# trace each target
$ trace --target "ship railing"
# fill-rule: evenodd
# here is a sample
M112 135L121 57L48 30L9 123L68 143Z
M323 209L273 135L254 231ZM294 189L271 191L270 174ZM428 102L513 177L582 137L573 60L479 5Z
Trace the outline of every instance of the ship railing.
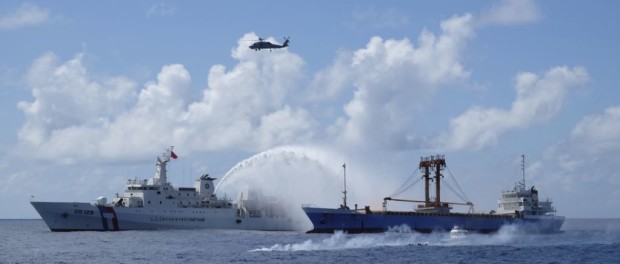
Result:
M517 197L503 197L499 200L503 201L510 202L520 201L521 199Z
M127 184L128 185L146 185L148 181L147 179L139 179L135 178L137 179L128 179Z
M421 157L420 160L421 162L428 161L439 160L443 160L445 156L446 155L442 155L438 154L434 156L425 157Z
M430 212L421 212L399 211L382 211L380 212L376 212L377 214L392 215L401 215L405 216L409 215L424 216L439 216L456 217L460 217L464 216L480 218L515 218L515 213L507 214L497 214L475 213L451 212L450 213Z
M552 199L548 198L547 198L543 200L539 200L539 203L547 203L551 204L552 203Z

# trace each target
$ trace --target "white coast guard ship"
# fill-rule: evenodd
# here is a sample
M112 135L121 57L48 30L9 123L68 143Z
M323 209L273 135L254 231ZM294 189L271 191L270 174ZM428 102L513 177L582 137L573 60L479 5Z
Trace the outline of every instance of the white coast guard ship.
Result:
M124 194L116 197L108 204L106 197L99 197L94 203L76 202L50 202L30 201L33 206L52 231L108 231L131 230L166 229L232 229L285 231L298 229L299 224L288 217L276 199L251 193L248 199L243 200L243 195L234 203L228 198L218 198L214 192L215 187L213 181L217 179L205 174L196 180L194 187L175 187L166 180L166 166L170 159L177 158L171 147L162 156L157 158L156 173L154 177L148 180L128 180Z

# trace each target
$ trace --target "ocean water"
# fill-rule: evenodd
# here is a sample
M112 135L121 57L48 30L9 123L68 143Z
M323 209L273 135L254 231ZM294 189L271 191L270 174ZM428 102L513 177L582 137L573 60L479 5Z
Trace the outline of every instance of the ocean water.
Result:
M308 234L297 232L275 232L224 230L178 230L52 233L42 220L0 220L0 263L247 263L546 263L620 263L620 219L567 219L560 234L523 234L512 227L507 227L494 234L471 234L465 240L451 241L447 233L420 234L403 229L377 234Z

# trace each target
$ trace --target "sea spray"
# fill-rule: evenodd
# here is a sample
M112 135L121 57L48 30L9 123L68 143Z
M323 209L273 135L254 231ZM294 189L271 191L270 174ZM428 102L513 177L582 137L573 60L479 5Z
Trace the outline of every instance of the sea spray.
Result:
M372 234L356 234L352 235L338 231L324 239L316 241L312 239L306 240L300 243L284 244L276 244L270 247L263 247L250 251L306 251L329 250L341 250L380 247L391 246L389 247L402 246L424 246L429 244L428 240L429 236L413 232L401 232L389 231L384 233Z
M434 232L427 234L420 233L413 231L406 225L402 225L394 227L383 233L365 234L348 234L342 231L338 231L324 239L308 239L302 242L285 244L278 244L268 247L263 247L249 251L251 252L260 251L309 251L332 250L347 250L380 247L417 246L439 246L443 247L466 246L482 246L505 245L511 245L515 238L522 234L517 227L509 225L501 229L496 233L488 234L484 234L472 233L463 239L455 240L450 239L449 232Z

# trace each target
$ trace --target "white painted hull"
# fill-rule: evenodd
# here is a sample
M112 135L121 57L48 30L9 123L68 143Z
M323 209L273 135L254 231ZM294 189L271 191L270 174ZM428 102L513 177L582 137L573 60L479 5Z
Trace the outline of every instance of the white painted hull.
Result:
M277 231L289 231L298 230L300 225L289 218L281 217L237 217L235 208L160 208L95 206L89 203L51 202L30 202L52 231L108 231L131 230L176 229L231 229Z

